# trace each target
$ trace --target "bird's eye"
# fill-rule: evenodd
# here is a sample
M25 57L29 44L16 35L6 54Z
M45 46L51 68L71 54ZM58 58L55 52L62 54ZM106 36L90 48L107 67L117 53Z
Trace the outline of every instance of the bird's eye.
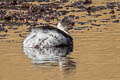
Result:
M73 21L72 26L76 24L74 23Z

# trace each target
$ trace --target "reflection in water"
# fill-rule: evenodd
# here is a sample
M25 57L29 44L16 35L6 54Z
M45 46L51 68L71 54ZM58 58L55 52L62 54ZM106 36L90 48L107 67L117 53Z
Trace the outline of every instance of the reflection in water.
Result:
M71 69L75 69L76 66L74 61L72 61L70 57L68 57L66 56L70 54L71 51L72 53L72 48L70 47L58 47L44 48L36 48L38 49L34 48L25 48L24 46L23 50L24 48L24 52L26 56L27 54L28 58L32 59L32 63L37 65L38 66L42 67L55 66L59 66L60 70L64 69L65 70L69 71Z

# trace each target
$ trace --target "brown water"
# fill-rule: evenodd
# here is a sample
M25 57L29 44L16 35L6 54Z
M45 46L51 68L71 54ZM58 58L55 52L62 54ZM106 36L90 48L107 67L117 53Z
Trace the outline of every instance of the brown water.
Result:
M102 25L98 27L93 27L92 29L88 30L88 29L76 31L75 30L71 30L70 32L74 40L74 47L73 51L69 57L68 57L63 60L47 64L33 64L31 59L26 55L25 56L23 50L22 46L22 42L24 38L19 36L19 34L21 34L25 36L29 33L24 31L26 31L26 26L22 26L20 27L16 30L15 31L11 30L10 29L8 33L1 32L0 34L3 35L3 34L8 35L3 38L4 37L1 37L0 42L0 80L120 80L120 54L120 23L113 23L112 21L119 19L120 19L119 11L115 11L117 12L115 13L117 17L116 19L112 19L108 22L104 23L99 22L103 19L111 18L110 17L110 15L104 15L98 18L94 18L89 16L85 16L87 17L79 20L85 21L90 20L97 20L96 24L105 24L107 25ZM109 12L109 10L105 10L97 13L95 14L101 14L105 12ZM77 13L75 14L85 15L86 13L84 12L82 13ZM88 25L92 26L90 24L86 24ZM112 1L116 1L115 0L112 0ZM117 1L119 1L120 0L116 0ZM102 2L103 1L99 2L102 3ZM19 32L17 33L14 32Z

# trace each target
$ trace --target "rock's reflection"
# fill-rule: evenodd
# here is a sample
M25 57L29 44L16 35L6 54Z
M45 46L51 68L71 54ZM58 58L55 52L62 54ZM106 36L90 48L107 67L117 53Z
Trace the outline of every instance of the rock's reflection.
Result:
M70 69L74 69L76 66L74 61L72 61L70 57L67 57L67 55L69 55L71 51L72 53L72 48L70 47L53 47L49 48L41 48L43 49L39 48L38 49L34 48L23 48L24 50L25 55L29 56L27 57L31 59L33 64L36 64L40 66L40 67L43 66L41 67L45 66L43 67L54 66L59 66L61 70L62 69L69 70Z

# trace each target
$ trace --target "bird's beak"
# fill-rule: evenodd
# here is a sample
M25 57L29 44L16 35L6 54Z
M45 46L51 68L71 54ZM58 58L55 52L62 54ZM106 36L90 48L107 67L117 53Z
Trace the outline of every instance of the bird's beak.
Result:
M74 26L73 25L73 29L78 30L82 30L82 28Z

